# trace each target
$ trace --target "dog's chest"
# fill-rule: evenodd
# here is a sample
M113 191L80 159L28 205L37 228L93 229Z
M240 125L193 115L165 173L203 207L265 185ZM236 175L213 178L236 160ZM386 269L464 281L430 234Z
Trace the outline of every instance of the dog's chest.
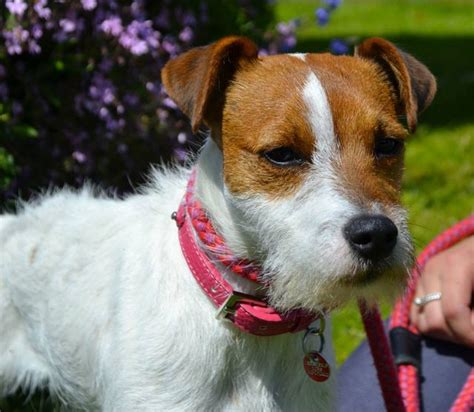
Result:
M135 353L143 353L143 358L126 368L136 376L144 377L144 382L154 395L147 400L147 407L154 401L157 408L171 410L244 411L279 411L330 410L329 404L333 385L332 379L325 383L315 383L306 376L303 369L303 358L300 335L288 335L270 338L254 338L226 329L216 320L207 318L207 313L205 318L195 317L191 322L199 323L203 326L201 330L188 331L186 339L173 342L167 331L153 338L156 342L154 355L140 347L134 348ZM190 325L185 322L180 325L185 330ZM128 379L126 372L123 378Z

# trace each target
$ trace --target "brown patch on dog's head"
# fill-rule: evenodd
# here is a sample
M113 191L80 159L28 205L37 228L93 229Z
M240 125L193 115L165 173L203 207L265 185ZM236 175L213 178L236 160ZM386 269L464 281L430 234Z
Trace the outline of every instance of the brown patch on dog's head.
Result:
M239 68L249 64L257 58L257 46L250 40L244 37L230 36L222 39L208 46L192 49L167 63L161 73L163 83L168 93L184 113L190 117L193 132L196 132L203 123L213 130L216 140L220 139L220 128L226 90L230 82Z
M392 138L403 143L407 133L399 121L396 108L397 104L393 98L391 86L377 64L368 60L346 56L333 56L329 54L312 54L305 57L324 87L332 113L335 135L339 148L339 158L334 166L345 183L341 185L360 205L367 199L378 201L383 204L393 204L399 201L400 182L403 164L403 150L396 156L377 158L374 154L374 148L378 139Z
M302 96L302 91L307 77L310 72L309 68L302 60L286 55L279 55L264 58L240 71L229 88L224 111L223 126L223 138L224 172L227 185L233 193L247 195L258 193L273 197L284 197L292 194L299 186L308 170L315 147L315 138L305 116L306 108ZM306 161L302 164L285 167L276 166L265 159L264 154L278 148L286 148L292 150Z
M211 128L212 136L223 151L225 183L234 195L249 196L256 194L264 194L271 198L288 196L296 192L311 170L312 156L318 149L318 138L311 127L310 116L303 92L308 76L313 72L322 84L329 103L339 154L335 167L349 190L363 205L363 199L376 200L383 204L399 203L400 183L403 165L403 150L398 155L378 158L374 154L374 147L381 139L388 138L403 142L407 133L398 118L406 115L409 131L415 131L417 115L431 103L436 89L436 81L426 67L384 39L367 39L359 46L355 57L343 56L338 57L327 54L307 54L303 58L289 55L282 55L258 58L256 46L250 40L240 37L227 37L209 46L194 49L169 62L162 71L162 80L168 92L182 110L190 117L195 132L202 123ZM265 153L277 148L287 148L298 154L305 161L288 167L279 167L265 159Z

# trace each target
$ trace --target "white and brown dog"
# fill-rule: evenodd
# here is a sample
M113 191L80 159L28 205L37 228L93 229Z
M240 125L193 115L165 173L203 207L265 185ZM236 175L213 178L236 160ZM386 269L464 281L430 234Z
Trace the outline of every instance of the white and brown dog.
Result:
M408 133L399 119L404 117L411 133L416 127L417 115L431 103L437 85L426 67L382 38L367 39L358 47L355 57L337 57L327 54L294 54L258 58L256 45L244 37L227 37L209 46L191 50L166 64L161 77L169 94L190 118L194 130L205 124L212 131L196 163L195 196L229 249L241 260L256 262L261 270L259 284L240 277L221 262L214 263L232 289L254 295L284 316L298 309L314 313L336 308L356 296L371 300L400 290L412 260L412 248L400 196L404 143ZM262 338L215 318L214 286L207 290L180 247L179 231L169 215L177 209L186 190L189 170L155 172L150 187L123 200L94 196L88 188L77 193L65 190L23 206L19 214L0 216L0 387L3 393L46 387L72 409L119 411L331 411L333 378L316 384L305 373L302 362L302 332ZM200 251L212 264L213 256L191 232ZM323 355L331 360L331 350L326 346Z

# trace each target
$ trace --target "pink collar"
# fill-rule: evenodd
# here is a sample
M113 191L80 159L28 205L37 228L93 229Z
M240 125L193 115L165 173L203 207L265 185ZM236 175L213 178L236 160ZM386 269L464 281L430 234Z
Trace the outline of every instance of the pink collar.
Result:
M199 202L194 196L195 176L197 172L193 171L187 186L187 191L177 213L173 215L179 230L179 238L182 251L190 270L202 289L218 309L217 314L217 319L227 319L239 329L250 334L262 336L269 336L301 331L307 328L319 316L300 310L295 310L281 314L260 298L236 291L232 287L224 278L208 256L199 246L196 241L196 234L216 258L236 274L258 283L258 279L260 271L254 264L237 259L230 251L213 227Z

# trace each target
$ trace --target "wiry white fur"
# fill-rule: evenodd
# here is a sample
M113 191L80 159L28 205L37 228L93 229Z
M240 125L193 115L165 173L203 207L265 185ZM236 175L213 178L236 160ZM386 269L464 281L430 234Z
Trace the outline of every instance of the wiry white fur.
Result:
M87 410L126 411L277 411L329 410L332 383L315 384L305 375L302 365L301 333L267 338L254 337L237 331L231 326L215 319L215 309L193 278L186 265L179 246L176 226L169 216L177 207L185 190L188 171L156 172L149 189L124 200L95 197L87 189L78 193L63 191L26 206L17 216L3 215L0 221L0 388L6 394L21 386L27 389L46 386L70 408L80 407ZM220 158L209 156L210 168L219 169ZM200 174L200 187L213 186L204 173ZM331 352L325 354L331 360Z

